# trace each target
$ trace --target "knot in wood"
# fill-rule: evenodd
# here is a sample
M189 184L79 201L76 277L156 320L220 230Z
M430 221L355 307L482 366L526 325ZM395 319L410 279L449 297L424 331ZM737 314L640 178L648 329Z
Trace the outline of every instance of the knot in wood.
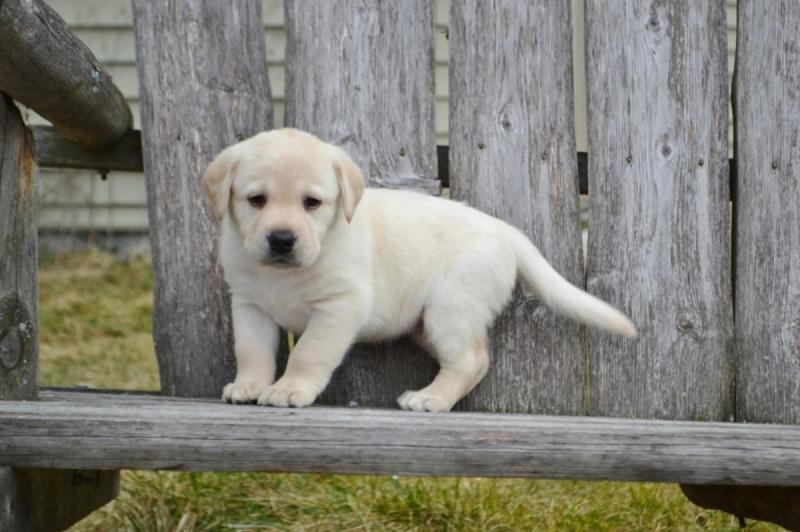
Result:
M34 325L29 318L29 314L23 303L17 295L9 295L0 299L0 371L9 372L19 367L32 356L35 345L35 334Z

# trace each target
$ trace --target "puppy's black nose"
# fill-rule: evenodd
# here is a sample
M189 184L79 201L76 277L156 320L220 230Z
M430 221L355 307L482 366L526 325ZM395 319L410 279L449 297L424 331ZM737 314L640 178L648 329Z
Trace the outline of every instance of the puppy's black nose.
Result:
M280 254L287 254L291 251L296 240L296 236L291 231L285 230L278 230L270 233L267 240L271 250L275 253Z

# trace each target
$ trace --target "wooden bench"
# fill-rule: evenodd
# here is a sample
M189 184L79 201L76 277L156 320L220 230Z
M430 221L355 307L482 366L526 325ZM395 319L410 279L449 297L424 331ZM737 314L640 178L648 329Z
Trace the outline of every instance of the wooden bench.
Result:
M234 373L230 312L216 252L217 228L200 183L205 166L222 147L274 125L259 1L133 2L142 109L142 135L131 130L130 112L104 69L43 1L0 0L0 240L0 452L0 530L63 529L116 494L119 468L504 476L677 482L700 504L800 529L800 36L800 4L792 0L740 0L734 103L735 158L729 164L725 0L586 2L589 154L576 157L573 104L570 12L568 2L451 0L449 148L437 149L434 132L433 15L430 1L379 2L286 0L287 62L286 122L347 148L373 186L412 188L436 194L446 185L450 195L519 226L565 277L632 315L641 333L634 342L589 331L554 315L537 301L518 293L492 331L493 366L485 380L448 415L397 411L394 400L402 391L428 383L436 369L433 361L408 341L354 348L316 407L296 411L221 404L216 398ZM155 279L154 336L163 396L105 391L38 390L35 159L43 166L145 170ZM588 248L584 262L579 217L580 161L589 198ZM56 129L26 129L11 97L52 120Z

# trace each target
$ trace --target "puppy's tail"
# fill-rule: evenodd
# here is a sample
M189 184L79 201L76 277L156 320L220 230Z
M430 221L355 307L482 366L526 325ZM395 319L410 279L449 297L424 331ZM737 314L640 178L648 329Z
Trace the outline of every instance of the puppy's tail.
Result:
M538 250L522 233L514 230L514 245L517 258L518 275L524 286L535 294L549 307L558 313L579 322L628 337L636 336L637 330L633 323L623 314L608 304L576 287L563 278L545 259Z

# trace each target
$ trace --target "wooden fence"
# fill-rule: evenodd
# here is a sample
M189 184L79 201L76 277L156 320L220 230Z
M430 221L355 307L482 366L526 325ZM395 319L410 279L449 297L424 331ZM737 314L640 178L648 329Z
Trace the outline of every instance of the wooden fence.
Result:
M220 405L197 400L44 392L40 404L5 402L0 406L0 464L14 467L97 470L152 468L508 475L674 481L699 484L771 485L772 513L760 514L752 506L759 496L734 497L730 488L689 488L694 501L715 494L728 510L800 526L795 506L800 480L800 152L800 4L791 0L740 0L734 107L736 147L733 165L729 164L724 0L586 2L586 29L589 141L586 159L575 157L569 2L453 0L450 16L450 136L448 183L451 195L518 226L565 277L627 312L641 333L633 342L589 331L552 314L540 302L517 293L492 332L493 361L489 375L457 408L474 412L432 416L384 411L313 408L299 413ZM164 394L215 397L233 374L230 313L216 254L217 230L199 183L204 168L222 147L273 125L259 1L133 1L142 104L142 160L148 188L155 285L154 338ZM434 120L432 4L423 0L396 2L287 0L287 122L345 147L373 185L440 192ZM31 163L32 143L8 97L4 97L0 126L3 159L0 175L0 339L13 349L0 352L0 399L36 398L35 172ZM328 405L393 406L401 391L428 383L436 369L432 359L403 339L385 346L356 346L320 400ZM53 116L57 129L82 148L40 129L36 135L39 160L96 168L98 157L129 157L137 138L125 128L89 125L89 133L71 134L74 118ZM32 73L13 79L21 57L34 61L45 44L7 37L0 42L0 90L38 110L40 79ZM69 73L103 85L104 101L87 100L87 113L110 124L126 113L113 111L118 98L88 51L76 45ZM41 1L2 0L0 22L17 30L52 16ZM590 204L588 252L584 271L578 212L579 162L585 162ZM412 437L414 445L431 445L432 452L408 457L383 436ZM68 78L47 87L77 104L85 99ZM500 413L636 418L653 421L505 416ZM67 452L46 443L55 432L79 445ZM248 426L272 439L228 439ZM0 478L26 501L20 481L8 473ZM108 144L127 138L101 155L84 149ZM225 458L253 451L252 461ZM648 442L646 454L637 454L635 442Z

